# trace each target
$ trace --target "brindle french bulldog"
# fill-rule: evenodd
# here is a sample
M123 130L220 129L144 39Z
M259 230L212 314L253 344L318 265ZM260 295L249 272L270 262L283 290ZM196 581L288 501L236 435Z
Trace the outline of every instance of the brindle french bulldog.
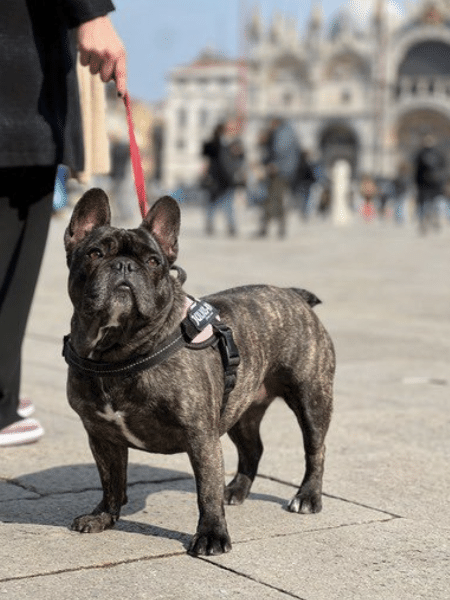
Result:
M68 396L70 404L82 419L99 472L103 488L103 499L93 512L73 520L72 529L81 532L99 532L114 526L126 501L127 456L129 447L157 453L187 452L194 471L198 495L199 523L188 550L193 555L221 554L232 549L224 512L224 503L241 504L249 494L263 449L259 433L260 423L267 408L276 397L282 397L294 413L303 433L306 467L303 483L287 507L292 513L320 512L325 448L324 442L332 412L332 391L335 363L333 343L311 307L320 301L311 293L294 288L284 289L263 285L254 285L223 291L205 299L220 312L220 321L231 327L240 358L235 387L224 401L224 369L218 348L210 345L194 350L186 346L166 358L162 363L139 372L114 377L69 367ZM186 297L180 277L171 275L178 252L180 209L175 199L166 196L156 201L138 229L122 229L111 227L108 197L101 189L91 189L78 201L65 234L65 244L69 269L69 292L74 309L71 325L70 348L83 364L122 364L150 354L179 327L185 315ZM227 432L238 449L238 472L225 488L220 437Z

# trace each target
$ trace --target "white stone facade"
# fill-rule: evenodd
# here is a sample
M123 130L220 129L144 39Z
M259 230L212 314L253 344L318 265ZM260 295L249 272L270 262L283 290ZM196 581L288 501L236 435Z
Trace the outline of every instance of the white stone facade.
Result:
M245 60L237 62L206 53L193 64L175 69L170 76L170 88L165 110L164 185L169 188L191 184L198 180L202 170L201 147L218 122L234 114L244 116L242 135L248 159L252 161L258 158L257 139L269 116L275 114L290 120L296 129L301 145L329 171L337 159L349 160L354 175L368 173L378 176L395 176L400 161L412 159L427 132L435 134L443 148L450 153L450 0L417 0L402 19L392 19L383 0L378 0L377 9L362 30L348 13L342 12L325 26L319 5L315 4L306 33L300 38L293 22L278 15L266 28L256 12L247 28L247 50Z

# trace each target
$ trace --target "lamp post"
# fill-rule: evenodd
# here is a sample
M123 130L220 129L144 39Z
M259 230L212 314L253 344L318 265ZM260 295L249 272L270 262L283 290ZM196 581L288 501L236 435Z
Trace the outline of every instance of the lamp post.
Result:
M384 171L383 166L383 159L385 131L385 113L386 91L386 56L388 37L386 11L386 4L385 0L376 0L375 15L374 19L375 23L375 35L376 53L377 59L375 64L374 85L374 104L373 127L373 172L375 176L383 175Z

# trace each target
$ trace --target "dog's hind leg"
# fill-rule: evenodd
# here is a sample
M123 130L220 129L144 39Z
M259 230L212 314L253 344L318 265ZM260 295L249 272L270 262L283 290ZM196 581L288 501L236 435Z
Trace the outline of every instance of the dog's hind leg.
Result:
M251 405L234 426L228 432L229 436L236 446L238 453L238 470L234 478L225 488L225 502L232 505L241 505L248 495L257 472L259 462L263 452L263 446L260 435L260 423L267 409L273 398L265 399L262 403Z
M322 510L322 482L324 469L325 451L325 437L330 423L332 408L332 383L324 385L318 383L307 390L300 386L300 395L295 397L290 394L285 396L285 400L295 414L302 430L305 454L305 460L306 466L303 481L298 491L288 505L288 511L300 513L316 513Z

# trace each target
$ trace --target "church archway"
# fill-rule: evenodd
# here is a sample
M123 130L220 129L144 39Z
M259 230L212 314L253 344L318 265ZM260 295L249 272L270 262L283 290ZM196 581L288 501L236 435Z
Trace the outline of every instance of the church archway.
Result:
M416 43L409 48L398 68L396 88L396 96L398 101L444 101L448 102L450 94L450 44L441 40L427 40Z
M412 159L423 145L425 136L431 133L437 141L438 146L446 153L448 159L450 159L450 118L437 111L426 109L417 109L404 114L400 117L397 128L397 135L399 152L403 158L408 160Z
M330 170L335 161L342 159L347 160L350 164L352 169L352 173L355 174L357 167L357 159L359 144L358 139L354 131L346 123L331 123L323 130L319 140L319 145L321 152L323 163L326 170Z
M450 44L437 40L429 40L417 44L410 48L401 64L399 68L399 76L419 76L423 75L428 76L450 76Z

